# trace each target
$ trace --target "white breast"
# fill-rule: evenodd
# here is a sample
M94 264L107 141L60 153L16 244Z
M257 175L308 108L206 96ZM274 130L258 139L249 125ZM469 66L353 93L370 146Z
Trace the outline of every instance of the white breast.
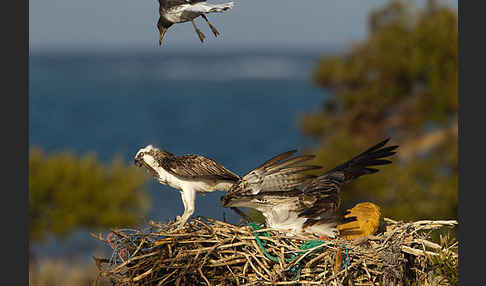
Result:
M296 212L290 212L286 205L282 205L271 208L262 214L265 216L267 225L272 228L291 231L293 233L301 233L303 224L307 220L304 218L299 218Z
M336 228L336 223L332 223L315 225L309 227L303 228L303 226L307 219L308 218L298 217L298 213L293 211L289 211L289 206L285 204L280 204L278 206L261 211L265 217L266 221L268 227L288 231L290 231L290 234L301 234L306 233L314 235L323 236L335 237L338 232Z
M177 177L168 172L164 169L158 165L158 164L152 156L146 155L142 159L148 164L157 172L159 177L158 180L161 184L169 185L171 187L181 190L183 181Z
M338 225L335 223L329 223L327 224L321 224L312 226L305 229L306 233L312 233L321 236L327 236L332 238L336 237L339 233L339 232L336 227Z

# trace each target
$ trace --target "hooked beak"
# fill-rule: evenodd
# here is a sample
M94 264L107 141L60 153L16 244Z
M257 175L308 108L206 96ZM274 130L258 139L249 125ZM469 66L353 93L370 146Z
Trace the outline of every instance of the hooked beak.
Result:
M231 201L231 196L225 195L223 196L221 196L220 199L221 202L223 207L230 207L232 206Z
M226 197L227 196L221 196L220 199L221 203L223 207L227 207L227 202L228 204Z
M220 199L223 207L247 207L248 199L245 197L236 196L232 194L227 194L223 196Z
M134 164L138 167L142 167L142 163L140 158L135 158L134 160Z

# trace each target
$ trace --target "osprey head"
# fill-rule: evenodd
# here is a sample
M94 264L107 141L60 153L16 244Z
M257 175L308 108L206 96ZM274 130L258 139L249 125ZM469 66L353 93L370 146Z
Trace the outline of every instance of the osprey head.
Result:
M168 21L162 16L161 16L158 21L157 26L159 33L159 47L160 45L161 47L163 38L167 31L170 26L173 24Z
M222 195L220 199L223 206L224 207L231 207L235 206L234 203L238 203L236 201L241 197L242 189L240 186L243 183L240 181L231 186L231 187L223 197Z
M226 195L220 197L220 201L221 201L223 207L232 207L233 205L231 203L232 199L230 194L226 194Z
M140 149L135 156L134 160L134 164L139 167L142 167L144 162L147 163L144 159L148 159L148 156L154 158L154 153L158 151L159 151L159 149L152 146L153 145L149 145L144 148Z
M158 160L173 154L157 148L152 145L149 145L144 148L140 149L137 153L134 158L134 164L139 167L144 167L148 169L154 176L157 176L156 168L158 167Z
M257 193L256 196L252 191L245 188L244 183L240 181L240 182L234 184L228 191L225 195L220 198L223 207L255 207L255 203L257 203L260 201L260 197Z

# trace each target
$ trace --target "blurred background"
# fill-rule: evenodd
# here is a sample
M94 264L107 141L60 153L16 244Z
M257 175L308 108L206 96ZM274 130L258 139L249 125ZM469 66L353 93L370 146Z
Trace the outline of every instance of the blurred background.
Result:
M457 219L457 140L457 53L458 41L457 0L393 1L378 0L360 1L301 1L267 0L236 0L232 11L207 16L222 35L215 39L204 21L197 19L196 23L207 36L205 44L201 44L190 23L174 25L165 36L163 46L158 48L158 1L102 1L46 0L29 2L30 67L29 72L29 196L31 285L86 285L95 279L96 271L91 256L110 256L111 249L92 238L88 232L107 232L111 229L144 225L148 220L167 221L182 213L183 207L178 191L155 182L146 172L133 166L133 157L140 148L152 144L176 154L196 153L210 157L242 176L274 155L292 149L317 155L315 162L328 170L388 136L400 148L393 164L382 168L376 175L363 177L342 189L343 208L352 207L356 202L371 201L381 206L385 216L400 220L427 219ZM238 223L239 217L219 204L220 191L197 197L195 214Z

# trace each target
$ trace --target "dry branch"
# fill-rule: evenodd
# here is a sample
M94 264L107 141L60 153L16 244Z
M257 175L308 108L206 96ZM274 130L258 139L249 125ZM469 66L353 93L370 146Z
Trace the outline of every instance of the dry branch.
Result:
M263 229L255 231L249 225L235 225L208 218L192 218L185 229L175 231L173 223L166 224L150 222L150 228L144 229L117 230L115 235L108 235L104 238L101 234L91 236L115 249L111 258L95 258L100 277L108 277L114 285L288 285L365 285L430 284L430 275L423 275L432 271L429 258L444 253L455 259L458 255L429 240L430 230L458 225L456 221L435 221L399 222L386 218L384 232L352 241L340 238L324 241L319 245L304 250L300 248L306 240L316 239L312 237L296 237L271 229ZM265 249L260 248L255 238L257 232ZM267 233L271 237L266 237L262 233Z

